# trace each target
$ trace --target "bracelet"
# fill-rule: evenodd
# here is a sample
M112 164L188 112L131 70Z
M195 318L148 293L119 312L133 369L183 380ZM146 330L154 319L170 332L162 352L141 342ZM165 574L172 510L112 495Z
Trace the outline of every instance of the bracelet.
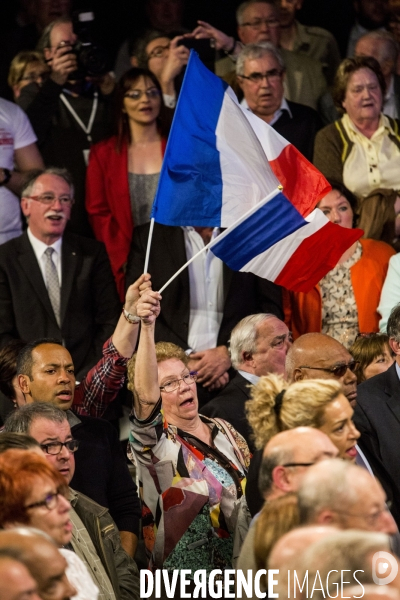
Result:
M235 49L237 43L234 37L232 37L233 43L232 47L228 50L224 50L224 53L227 55L231 54Z
M130 323L131 324L137 324L142 320L138 316L128 312L128 311L125 310L125 306L123 306L122 312L126 321Z

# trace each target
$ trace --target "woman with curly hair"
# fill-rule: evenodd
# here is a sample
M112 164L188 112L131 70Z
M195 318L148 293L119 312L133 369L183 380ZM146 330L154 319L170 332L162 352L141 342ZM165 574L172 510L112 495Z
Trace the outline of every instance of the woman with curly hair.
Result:
M342 390L341 384L333 380L304 380L289 384L278 376L271 374L261 378L252 390L251 399L246 404L247 417L253 430L256 447L261 450L270 439L274 435L281 431L303 426L314 427L325 433L339 450L339 457L348 460L354 461L356 457L356 441L360 435L354 424L352 417L354 412Z

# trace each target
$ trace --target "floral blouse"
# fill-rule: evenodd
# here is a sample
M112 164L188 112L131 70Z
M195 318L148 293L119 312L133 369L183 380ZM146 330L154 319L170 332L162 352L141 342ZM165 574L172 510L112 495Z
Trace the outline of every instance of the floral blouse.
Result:
M199 416L212 430L212 442L211 446L167 423L159 402L149 419L142 421L131 415L131 424L129 457L138 469L142 504L142 519L144 542L150 559L149 568L175 569L206 570L232 568L233 535L237 514L237 505L244 492L246 474L250 459L250 454L245 440L230 424L222 420Z
M320 285L322 300L322 333L328 334L343 344L347 348L353 343L358 332L358 314L351 278L350 268L361 258L362 252L361 244L358 242L357 247L353 255L342 264L337 266L333 269L320 281Z

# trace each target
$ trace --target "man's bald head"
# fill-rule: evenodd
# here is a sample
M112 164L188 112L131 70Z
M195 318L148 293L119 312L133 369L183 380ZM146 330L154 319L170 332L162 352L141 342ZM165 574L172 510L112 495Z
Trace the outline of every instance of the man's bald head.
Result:
M400 595L397 589L393 587L385 585L385 586L376 585L370 584L372 585L367 585L351 587L346 589L346 593L349 598L363 598L363 600L400 600Z
M6 549L14 551L21 562L26 566L37 583L40 597L44 600L67 600L77 592L69 582L66 575L67 562L51 539L42 531L26 527L22 527L0 531L0 549Z
M350 402L355 402L357 394L357 378L352 370L354 362L351 355L342 344L330 336L322 333L309 333L301 336L294 342L288 351L286 359L286 375L289 382L298 381L305 379L333 379L337 380L342 384L343 392ZM351 367L342 372L345 365L350 365ZM335 368L340 370L335 372Z
M259 478L259 485L260 491L264 498L269 499L275 498L291 491L296 491L308 466L328 458L334 458L338 455L338 451L327 435L316 429L309 427L299 427L278 433L269 440L264 449Z
M13 553L4 552L0 550L0 596L1 600L21 600L25 599L34 600L40 600L37 590L37 585L26 566L12 555Z
M285 569L297 557L301 555L309 546L323 538L329 536L339 530L332 526L307 526L305 527L299 527L288 532L280 538L272 549L268 562L268 568L275 569Z

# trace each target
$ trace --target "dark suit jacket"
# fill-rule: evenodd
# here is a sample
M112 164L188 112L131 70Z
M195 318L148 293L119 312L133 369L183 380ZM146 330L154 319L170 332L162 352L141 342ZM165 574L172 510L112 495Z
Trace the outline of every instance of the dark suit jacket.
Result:
M136 486L129 472L125 456L121 447L117 430L107 421L97 418L78 416L80 423L75 423L76 418L72 417L74 423L71 427L71 431L74 438L80 441L79 448L75 455L75 472L71 482L71 487L87 496L102 506L109 508L110 513L120 530L134 533L139 536L139 522L141 515L141 509ZM71 418L71 411L66 414Z
M241 374L237 373L219 395L202 407L200 413L209 417L213 417L221 418L229 422L245 439L249 447L251 452L254 452L254 442L251 438L252 431L246 417L245 408L245 403L250 397L250 382L244 378Z
M103 244L80 236L69 234L63 235L62 250L61 329L57 324L40 268L26 232L22 236L15 238L0 246L0 346L7 344L11 339L20 338L26 341L31 341L43 337L51 337L63 340L73 359L78 379L101 358L102 344L112 335L119 315L120 306L110 265Z
M314 110L307 106L293 102L287 101L292 114L292 119L285 109L281 116L272 126L276 131L292 144L311 162L313 157L314 142L316 133L322 128L323 124L319 114Z
M399 458L400 450L400 383L396 370L396 363L385 372L371 378L364 382L358 387L357 404L355 409L354 420L357 427L362 435L358 443L365 454L375 475L380 481L393 505L392 512L397 524L400 525L400 462Z
M223 279L224 295L224 313L217 341L217 345L226 345L230 337L231 330L244 317L255 313L266 312L275 314L278 318L283 319L281 287L250 273L234 272L224 265ZM185 349L188 348L188 333L190 310L189 270L185 269L166 289L163 294L161 314L157 320L155 335L156 341L168 341L176 344ZM153 289L158 290L187 261L183 229L179 227L166 226L155 223L152 241L148 271L151 275ZM127 267L126 280L127 286L136 280L143 271L149 228L148 224L135 228Z

